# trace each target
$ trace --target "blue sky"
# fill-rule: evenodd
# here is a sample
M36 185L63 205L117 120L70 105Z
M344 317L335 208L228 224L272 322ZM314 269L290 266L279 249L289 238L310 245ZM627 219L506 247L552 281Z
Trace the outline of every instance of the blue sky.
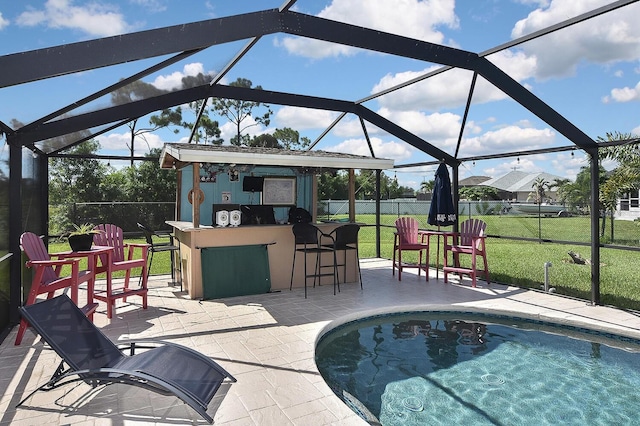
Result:
M640 135L640 25L640 2L488 57L493 62L594 139L614 131ZM593 0L394 0L298 0L293 10L479 53L506 42L612 2ZM125 33L279 7L283 0L237 1L111 0L96 2L75 0L0 2L0 55ZM228 83L242 76L267 89L356 101L441 66L279 34L264 37L222 81ZM471 78L470 72L454 70L368 102L364 105L453 155L455 150ZM571 145L568 140L482 79L478 80L459 155L466 157ZM9 124L13 118L27 123L160 61L155 59L76 74L0 90L0 120ZM579 151L494 160L463 163L460 178L476 175L498 177L514 169L530 172L543 171L572 179L586 162L583 154ZM174 88L182 76L200 72L216 74L246 42L211 47L144 80L166 89ZM270 127L252 126L251 133L272 132L275 128L290 127L314 141L337 116L333 113L272 105L274 114ZM318 149L369 155L358 117L347 116L317 145ZM369 124L367 130L377 155L403 164L434 160L394 137ZM422 181L432 179L435 166L397 170L398 183L418 189ZM139 154L168 142L186 141L188 131L176 135L163 130L135 144ZM105 154L121 154L129 135L126 127L98 137ZM232 124L219 120L226 140L233 136ZM105 105L106 97L93 105Z

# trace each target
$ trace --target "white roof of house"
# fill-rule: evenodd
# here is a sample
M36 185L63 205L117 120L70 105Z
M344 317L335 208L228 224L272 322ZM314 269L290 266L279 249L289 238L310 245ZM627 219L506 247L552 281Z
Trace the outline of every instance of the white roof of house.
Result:
M481 183L479 185L493 187L505 191L513 193L518 192L528 192L532 191L535 180L541 178L550 183L552 183L557 179L563 179L562 177L544 172L534 173L529 173L518 171L512 171L501 177L494 178Z

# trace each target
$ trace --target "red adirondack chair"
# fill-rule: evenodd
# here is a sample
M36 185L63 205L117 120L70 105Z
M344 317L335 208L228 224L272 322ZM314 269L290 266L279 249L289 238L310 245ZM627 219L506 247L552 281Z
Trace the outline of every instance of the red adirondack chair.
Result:
M476 278L479 273L483 274L488 285L490 283L486 252L485 239L486 223L478 219L468 219L460 224L460 232L446 235L444 241L444 282L447 283L448 273L468 274L472 280L472 286L476 287ZM462 267L460 263L460 254L467 254L471 256L471 267ZM482 256L484 269L478 269L477 264L477 256ZM448 264L449 253L452 253L454 263L452 266ZM452 237L450 241L448 237Z
M71 300L78 305L78 294L79 284L90 281L94 276L90 270L80 270L79 263L81 259L73 258L58 259L58 254L49 254L43 241L35 233L27 232L22 234L20 241L21 246L24 252L29 259L26 263L27 268L35 268L30 290L24 306L36 303L36 296L47 293L47 299L51 299L56 291L69 288ZM15 346L20 344L28 324L24 317L20 322L17 336L15 342ZM82 310L90 319L97 306L97 303L90 303L83 307ZM71 274L67 276L60 276L61 270L64 265L71 265Z
M427 282L429 279L428 267L429 269L429 239L427 234L420 231L418 221L410 217L400 217L395 221L396 231L394 239L393 262L392 273L395 277L395 269L398 268L398 278L401 282L401 276L403 268L418 268L418 276L420 276L422 270L426 271L425 272ZM413 264L403 263L402 258L403 251L411 251L419 253L419 259L418 264ZM423 252L426 256L423 264ZM397 262L396 259L396 252L397 254Z
M106 273L106 290L96 290L93 298L106 302L107 306L107 317L112 318L113 310L117 299L125 299L130 296L141 295L143 303L143 309L147 309L147 285L148 273L147 264L148 244L125 244L122 229L114 224L101 224L94 228L102 232L94 234L94 244L98 246L109 246L115 249L100 255L100 264L96 269L96 274ZM141 276L139 288L133 288L129 285L133 268L141 268ZM112 272L126 270L124 282L122 286L114 284ZM135 249L140 249L141 257L135 257Z

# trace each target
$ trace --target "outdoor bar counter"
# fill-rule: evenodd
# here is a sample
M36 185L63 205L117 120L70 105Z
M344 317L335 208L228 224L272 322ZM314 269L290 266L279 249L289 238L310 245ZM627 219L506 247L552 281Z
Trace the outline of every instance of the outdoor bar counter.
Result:
M270 275L270 291L289 291L294 249L294 238L291 224L255 225L243 225L235 227L222 227L202 226L195 228L192 222L178 221L167 221L166 223L173 227L175 236L180 243L183 286L193 300L206 297L204 286L212 277L203 275L203 249L220 248L225 255L223 248L230 248L245 254L237 259L215 267L208 264L204 265L207 275L227 274L237 277L245 270L258 267L250 249L257 246L265 246L268 254L268 263ZM302 261L304 254L298 253L293 283L293 287L304 287L304 265ZM355 259L355 253L351 251L347 255L347 282L357 282ZM319 223L315 224L324 232L328 233L343 223ZM224 281L226 286L236 287L235 295L243 294L243 282ZM315 265L315 257L308 256L307 270L312 272ZM322 285L333 285L332 276L323 276L321 281ZM324 255L323 264L330 265L334 261L330 255ZM313 287L313 279L309 278L307 285ZM342 280L343 268L339 267L339 276ZM342 253L338 254L338 263L341 263ZM326 268L324 272L331 271Z

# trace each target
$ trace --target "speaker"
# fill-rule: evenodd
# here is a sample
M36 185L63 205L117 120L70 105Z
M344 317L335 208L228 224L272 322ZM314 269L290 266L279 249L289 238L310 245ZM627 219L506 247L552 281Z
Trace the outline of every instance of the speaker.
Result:
M229 224L234 227L239 226L241 223L241 211L239 210L233 210L229 212Z
M216 213L216 225L220 227L224 227L228 225L229 223L229 212L226 210L221 210Z

